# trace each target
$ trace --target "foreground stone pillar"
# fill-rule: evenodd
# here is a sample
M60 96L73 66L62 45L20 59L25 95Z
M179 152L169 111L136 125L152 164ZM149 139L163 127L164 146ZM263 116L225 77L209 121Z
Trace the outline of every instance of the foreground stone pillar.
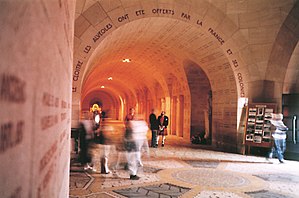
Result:
M0 66L0 184L0 198L22 197L31 198L39 197L48 198L59 197L63 198L68 197L70 149L71 107L71 92L73 48L73 28L75 1L29 1L1 0L0 5L0 55L1 59Z

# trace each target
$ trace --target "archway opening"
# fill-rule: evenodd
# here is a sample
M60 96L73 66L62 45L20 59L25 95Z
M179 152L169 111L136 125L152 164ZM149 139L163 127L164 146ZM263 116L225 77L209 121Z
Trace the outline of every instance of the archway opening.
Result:
M211 144L212 140L212 130L211 126L212 120L212 92L209 80L204 71L200 67L200 66L195 63L188 61L190 62L186 62L184 67L188 81L190 91L191 99L191 117L190 132L190 136L192 143L197 144Z

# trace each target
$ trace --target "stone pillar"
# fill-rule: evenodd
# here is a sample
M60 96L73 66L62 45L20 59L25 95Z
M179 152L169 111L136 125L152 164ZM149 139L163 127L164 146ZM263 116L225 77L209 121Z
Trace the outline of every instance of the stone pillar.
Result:
M74 23L75 1L29 1L1 0L0 5L0 55L1 59L0 68L0 175L0 198L21 197L31 198L42 197L68 197L69 191L70 134L71 124L71 95Z
M73 92L72 99L72 118L71 127L73 128L77 128L80 120L80 95L78 94L74 94Z

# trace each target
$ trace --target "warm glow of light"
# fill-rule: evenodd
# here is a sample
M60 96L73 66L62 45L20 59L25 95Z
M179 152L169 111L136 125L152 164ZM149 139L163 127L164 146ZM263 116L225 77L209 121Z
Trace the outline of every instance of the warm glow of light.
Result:
M127 63L131 62L131 59L123 59L122 62L127 62Z
M113 80L113 78L112 77L108 77L108 80Z
M102 85L101 87L102 89L106 87Z
M92 104L94 105L90 108L90 112L99 111L100 111L101 108L97 105L99 104Z
M95 122L98 123L100 122L100 117L101 116L97 115L95 117Z

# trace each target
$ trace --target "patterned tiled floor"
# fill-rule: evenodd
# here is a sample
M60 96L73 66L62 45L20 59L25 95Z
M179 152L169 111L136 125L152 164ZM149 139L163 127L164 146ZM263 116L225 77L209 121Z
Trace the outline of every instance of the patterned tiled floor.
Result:
M120 198L129 197L178 197L187 198L191 197L200 198L284 198L292 198L299 197L299 169L299 162L293 161L288 161L284 164L280 164L275 158L269 161L261 157L248 156L196 149L186 148L179 149L170 146L156 149L150 147L150 155L142 157L144 166L139 168L138 173L140 180L130 180L128 172L124 168L124 161L110 174L101 174L98 172L87 172L83 171L83 167L73 161L71 162L70 183L70 198L95 198L116 197ZM115 162L115 153L111 152L109 158L109 164L111 168ZM100 153L95 150L94 153ZM96 161L93 163L100 163Z
M127 188L113 191L125 197L154 197L158 198L163 197L175 198L179 197L191 189L167 183L163 183L161 184L152 185L129 188Z

